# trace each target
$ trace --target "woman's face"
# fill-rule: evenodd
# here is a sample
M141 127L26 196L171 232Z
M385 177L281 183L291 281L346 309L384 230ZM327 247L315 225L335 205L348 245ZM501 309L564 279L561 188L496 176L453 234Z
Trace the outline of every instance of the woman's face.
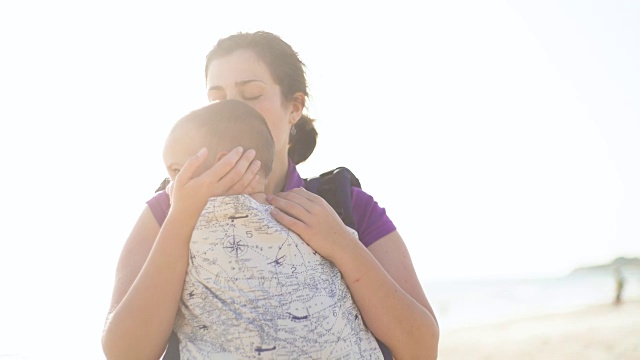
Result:
M303 105L293 101L283 101L280 87L274 81L267 66L250 50L239 50L227 56L215 60L209 65L206 82L209 101L228 99L235 99L244 101L256 109L265 118L275 142L277 158L287 155L289 134L292 126L301 117Z

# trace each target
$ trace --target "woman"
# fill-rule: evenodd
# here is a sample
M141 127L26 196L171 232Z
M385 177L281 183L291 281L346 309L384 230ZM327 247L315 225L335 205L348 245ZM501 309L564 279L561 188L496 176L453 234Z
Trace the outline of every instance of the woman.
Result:
M304 184L295 167L314 151L316 134L312 120L303 114L307 93L304 65L290 46L275 35L265 32L236 34L220 40L207 57L205 70L209 101L233 98L247 102L265 117L276 144L276 157L266 191L271 195L268 200L275 207L273 217L295 232L317 252L334 263L340 270L368 328L381 341L387 345L396 359L436 359L439 332L434 313L420 285L405 244L386 214L368 194L354 187L352 203L359 239L351 235L337 215L323 199L301 188ZM167 192L160 192L146 204L123 249L117 269L112 301L103 336L103 348L108 358L157 359L162 355L172 328L188 264L188 249L190 236L199 215L209 197L248 192L255 182L259 161L253 161L254 151L231 153L209 170L199 175L197 170L207 156L206 151L194 156L183 168L173 184L173 201L170 209Z

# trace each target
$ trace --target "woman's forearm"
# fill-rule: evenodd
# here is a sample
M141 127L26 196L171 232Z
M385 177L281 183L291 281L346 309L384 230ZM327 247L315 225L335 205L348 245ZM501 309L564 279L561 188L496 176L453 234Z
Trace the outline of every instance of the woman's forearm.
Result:
M180 299L188 264L189 241L197 218L181 216L178 214L170 213L160 231L153 247L140 273L127 293L108 318L103 337L103 349L108 359L158 359L164 350L174 322Z
M346 247L340 250L344 255L333 259L334 263L340 270L363 317L365 323L375 336L389 347L395 359L436 359L439 336L438 326L434 317L427 309L415 300L398 285L365 247L359 241L345 241Z
M396 359L436 359L439 336L439 330L435 317L416 275L404 242L395 230L367 248L351 233L328 203L317 195L301 188L297 188L292 190L267 197L270 204L274 206L271 213L276 220L299 235L313 249L338 267L367 326L377 338L387 345Z

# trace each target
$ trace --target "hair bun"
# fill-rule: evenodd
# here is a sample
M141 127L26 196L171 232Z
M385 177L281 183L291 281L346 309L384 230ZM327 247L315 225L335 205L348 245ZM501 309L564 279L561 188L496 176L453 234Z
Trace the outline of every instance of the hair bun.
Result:
M314 126L314 120L303 114L295 125L296 131L295 135L290 135L289 143L288 156L296 165L301 163L308 159L308 158L314 150L317 142L318 133Z

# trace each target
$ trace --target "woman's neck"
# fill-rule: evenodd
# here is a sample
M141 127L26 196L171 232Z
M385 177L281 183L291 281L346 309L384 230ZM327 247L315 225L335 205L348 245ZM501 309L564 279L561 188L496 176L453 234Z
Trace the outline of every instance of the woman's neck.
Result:
M287 156L276 156L271 173L266 184L265 190L267 194L272 194L277 193L283 191L286 182L286 178L288 170L288 164L289 164Z

